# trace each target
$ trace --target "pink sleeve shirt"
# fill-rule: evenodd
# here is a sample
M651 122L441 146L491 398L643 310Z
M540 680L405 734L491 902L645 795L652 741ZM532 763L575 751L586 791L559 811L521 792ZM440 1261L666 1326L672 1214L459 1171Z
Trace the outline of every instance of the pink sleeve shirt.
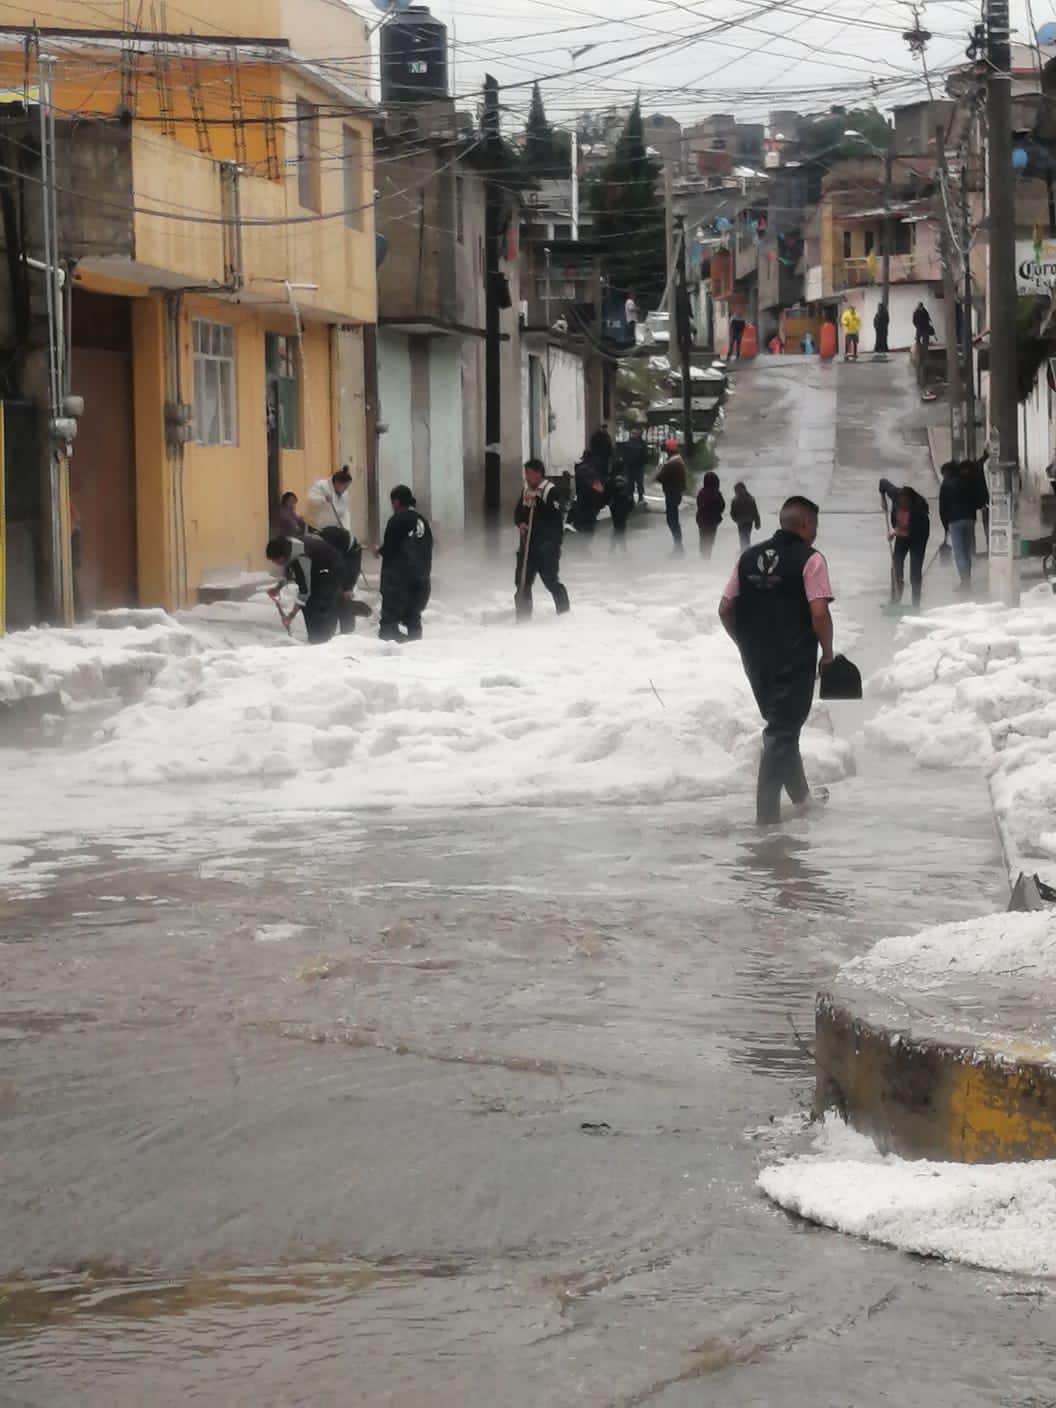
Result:
M808 602L819 601L830 601L834 599L826 560L821 553L815 551L804 566L803 579ZM739 561L735 566L723 594L723 601L734 601L740 593Z

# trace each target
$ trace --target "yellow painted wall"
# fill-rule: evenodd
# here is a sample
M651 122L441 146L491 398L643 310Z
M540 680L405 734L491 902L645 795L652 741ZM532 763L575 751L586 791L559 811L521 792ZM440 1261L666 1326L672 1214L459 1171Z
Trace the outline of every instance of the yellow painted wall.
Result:
M182 391L185 401L193 398L193 320L203 318L234 326L238 398L237 443L232 446L208 446L189 442L183 449L182 504L186 561L180 574L165 573L161 567L174 533L179 510L171 491L171 474L158 407L164 405L164 382L157 383L156 334L164 335L163 308L158 298L137 303L134 310L137 474L142 600L176 605L175 575L185 576L188 599L193 602L198 588L215 573L262 569L269 530L266 421L265 336L268 331L293 334L293 320L201 296L187 296L179 319ZM302 409L303 448L282 453L282 487L303 495L312 480L334 472L329 328L306 324L303 335Z
M173 504L173 465L165 452L164 408L166 396L165 361L166 312L163 300L158 296L132 301L134 436L136 463L136 514L139 603L172 607L178 604L177 569Z
M343 68L344 81L363 92L366 87L366 65L357 57L367 51L366 22L350 7L335 5L332 0L225 0L222 7L207 4L205 0L185 0L178 6L148 5L131 7L139 29L147 32L165 27L172 31L208 36L219 34L249 38L287 38L295 51L306 58L351 59ZM89 6L82 0L47 0L45 12L36 0L4 0L4 23L15 26L90 27L121 29L128 23L128 0L94 0Z

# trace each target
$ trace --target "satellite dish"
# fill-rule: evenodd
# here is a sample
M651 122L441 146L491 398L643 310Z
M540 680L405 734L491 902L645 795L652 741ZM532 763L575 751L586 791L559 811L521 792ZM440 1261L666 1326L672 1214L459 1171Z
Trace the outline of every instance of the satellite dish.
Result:
M399 13L407 10L410 6L412 0L371 0L375 8L386 13Z

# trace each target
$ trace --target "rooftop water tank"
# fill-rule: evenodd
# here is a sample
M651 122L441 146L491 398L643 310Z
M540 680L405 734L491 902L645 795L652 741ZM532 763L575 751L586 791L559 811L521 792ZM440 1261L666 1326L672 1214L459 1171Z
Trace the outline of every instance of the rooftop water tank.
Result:
M381 103L427 101L446 98L448 94L447 31L445 25L432 16L426 5L411 5L407 9L394 13L382 27L380 40L381 62Z

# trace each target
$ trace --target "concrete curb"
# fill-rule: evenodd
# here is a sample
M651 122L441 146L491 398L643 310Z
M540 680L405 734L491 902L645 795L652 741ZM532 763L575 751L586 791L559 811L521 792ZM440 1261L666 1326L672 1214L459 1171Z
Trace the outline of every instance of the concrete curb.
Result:
M872 1136L882 1150L913 1158L972 1163L990 1163L1056 1158L1056 1067L1050 1052L1028 1042L978 1045L957 1032L938 1038L920 1029L925 1023L897 999L856 988L837 987L818 995L816 1010L816 1111L835 1109L854 1127Z

